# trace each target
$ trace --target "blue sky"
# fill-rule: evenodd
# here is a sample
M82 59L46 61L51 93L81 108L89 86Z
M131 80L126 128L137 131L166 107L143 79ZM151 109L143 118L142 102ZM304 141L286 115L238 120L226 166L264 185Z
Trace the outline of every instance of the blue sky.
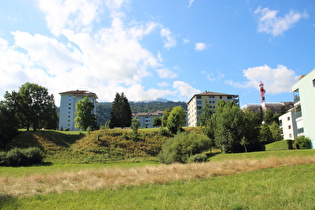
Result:
M0 100L6 91L16 90L26 82L36 83L48 88L49 92L54 94L57 106L59 106L60 97L58 93L70 90L88 90L96 93L101 101L113 101L116 92L124 92L130 101L155 100L160 97L175 101L187 101L196 93L209 91L240 95L240 105L260 102L258 87L259 81L264 81L266 91L266 102L292 101L291 87L297 80L300 75L306 74L314 68L315 44L315 3L311 0L221 0L100 0L12 0L8 1L2 0L0 4Z

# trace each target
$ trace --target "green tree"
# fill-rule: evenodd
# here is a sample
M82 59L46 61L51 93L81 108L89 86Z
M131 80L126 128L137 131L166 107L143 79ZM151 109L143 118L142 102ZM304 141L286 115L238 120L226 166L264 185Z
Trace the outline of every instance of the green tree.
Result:
M280 127L277 123L277 122L274 121L269 127L270 129L270 131L272 135L273 141L278 141L282 140L281 132L281 128Z
M39 85L31 83L25 83L20 87L18 92L13 91L12 93L6 92L4 97L8 106L13 108L21 126L25 126L28 131L30 127L33 127L33 130L36 130L41 127L46 128L51 121L52 120L57 121L56 111L56 107L54 103L54 99L53 95L49 95L47 89Z
M120 93L116 93L116 95L114 101L112 105L112 109L110 121L110 128L119 127L123 128L126 127L130 127L131 123L132 115L131 109L128 100L124 94L124 93L118 94Z
M131 127L132 131L133 129L133 133L132 137L134 140L138 139L138 130L140 126L140 122L139 122L138 118L133 118L132 120Z
M210 106L210 102L209 104L206 100L205 103L205 105L203 109L201 110L203 111L199 118L200 126L204 134L208 136L209 140L210 147L210 151L212 154L212 147L215 147L214 127L214 121L212 117L213 111L212 107L211 109Z
M259 137L260 127L262 122L262 118L260 113L252 110L253 109L245 109L244 114L244 130L245 128L244 136L246 140L247 143L250 144L254 143L259 142Z
M266 143L270 143L274 141L273 138L272 134L270 130L270 128L267 124L263 123L265 124L261 125L259 137L260 141Z
M2 148L10 141L12 137L16 135L17 133L18 122L16 117L14 113L14 110L9 108L3 101L0 101L0 148Z
M161 119L157 116L153 118L153 120L152 125L156 127L162 126L161 125Z
M169 116L171 110L168 108L166 108L166 110L165 108L162 116L161 123L162 127L167 127L168 116Z
M77 102L76 106L76 110L75 115L76 113L76 117L74 120L76 124L75 125L76 128L81 128L79 129L85 130L89 127L95 129L96 125L96 118L94 112L93 114L94 104L91 102L87 96L81 100Z
M179 106L176 107L175 106L169 114L167 122L167 127L170 131L171 133L175 134L179 131L180 131L182 127L186 124L186 116L185 112L183 108Z
M236 151L235 148L240 145L240 142L243 137L245 133L244 124L244 114L241 110L235 103L231 101L232 102L219 101L216 107L215 112L213 115L214 125L214 132L215 142L218 147L220 147L223 153Z

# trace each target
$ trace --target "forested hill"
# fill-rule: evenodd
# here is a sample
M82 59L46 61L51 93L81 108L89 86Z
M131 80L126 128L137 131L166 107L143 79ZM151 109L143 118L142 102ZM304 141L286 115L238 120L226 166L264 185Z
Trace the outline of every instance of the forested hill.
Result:
M163 102L156 101L148 102L134 102L130 101L129 103L132 111L132 113L151 112L159 111L160 110L162 111L167 108L172 109L173 107L180 106L187 110L187 104L184 102L175 102L171 101ZM96 109L96 113L97 121L99 125L104 125L110 118L111 108L112 106L112 102L101 102L97 104Z

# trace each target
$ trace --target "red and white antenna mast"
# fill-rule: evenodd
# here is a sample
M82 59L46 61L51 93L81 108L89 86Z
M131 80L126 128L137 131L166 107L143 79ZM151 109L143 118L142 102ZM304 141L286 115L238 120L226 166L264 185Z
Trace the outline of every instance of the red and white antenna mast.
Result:
M265 96L266 90L264 89L264 85L262 81L260 81L259 88L260 86L259 91L260 89L261 104L262 109L265 110Z

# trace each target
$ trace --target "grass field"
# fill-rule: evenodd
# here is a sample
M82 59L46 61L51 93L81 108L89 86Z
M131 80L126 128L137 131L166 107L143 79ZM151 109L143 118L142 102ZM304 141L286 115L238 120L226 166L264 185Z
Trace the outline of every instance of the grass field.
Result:
M212 157L208 163L198 164L187 164L159 165L154 161L147 163L128 163L112 165L92 164L71 164L17 168L5 167L0 167L0 209L314 209L315 185L314 178L315 164L315 150L301 150L297 151L267 152L235 154L218 154Z

